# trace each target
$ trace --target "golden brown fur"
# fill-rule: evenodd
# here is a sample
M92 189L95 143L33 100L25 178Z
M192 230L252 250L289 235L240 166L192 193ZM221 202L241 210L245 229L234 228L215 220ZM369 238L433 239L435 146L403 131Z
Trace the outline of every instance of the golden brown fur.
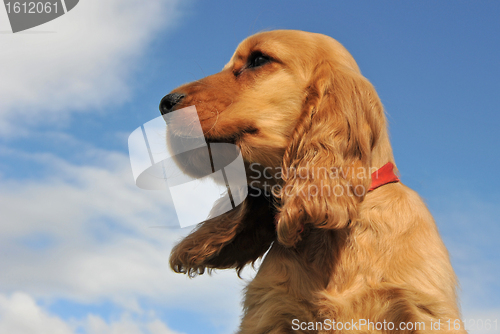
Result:
M368 319L373 322L425 322L425 330L402 330L397 332L431 332L431 322L441 321L441 330L448 331L448 319L452 326L459 317L455 290L456 282L446 249L441 240L432 217L418 195L401 183L391 183L369 192L371 173L388 162L394 163L383 107L374 88L361 74L354 59L336 40L320 34L284 30L259 33L244 40L221 72L173 90L186 96L175 108L196 105L203 130L208 142L228 141L240 146L249 174L257 164L261 170L285 171L282 175L269 179L262 177L253 185L262 188L274 186L274 196L249 196L238 208L201 224L173 249L169 263L175 271L193 276L215 268L240 268L266 254L255 278L246 289L243 317L239 333L318 333L321 329L308 327L293 332L294 318L301 322L321 322L327 319L344 322ZM270 60L257 67L249 65L259 52ZM392 332L365 327L346 331L354 333ZM316 171L322 168L335 171L333 175ZM173 120L181 126L190 120ZM286 171L306 171L299 176Z

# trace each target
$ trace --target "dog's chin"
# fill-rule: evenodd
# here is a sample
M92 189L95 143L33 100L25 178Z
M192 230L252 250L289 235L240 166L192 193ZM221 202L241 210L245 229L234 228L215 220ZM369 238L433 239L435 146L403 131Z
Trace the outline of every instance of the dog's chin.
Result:
M281 164L259 159L252 159L255 155L255 148L250 148L246 142L249 137L258 134L258 130L252 127L248 127L234 133L217 135L209 130L205 134L203 139L208 145L208 151L206 146L186 153L174 155L174 160L178 166L188 175L198 178L207 175L207 163L211 163L217 170L231 163L241 154L244 162L248 184L252 187L268 190L277 186L282 182L280 174L281 170ZM189 133L181 131L182 127L174 127L179 131L170 132L167 141L170 150L173 154L173 148L186 147L193 147L192 143L199 142L201 137L192 137Z
M195 178L200 178L208 175L212 173L214 168L218 170L228 165L238 157L240 150L236 143L237 143L236 137L220 138L204 137L206 138L194 137L185 134L169 132L167 139L167 147L172 156L172 159L182 173Z

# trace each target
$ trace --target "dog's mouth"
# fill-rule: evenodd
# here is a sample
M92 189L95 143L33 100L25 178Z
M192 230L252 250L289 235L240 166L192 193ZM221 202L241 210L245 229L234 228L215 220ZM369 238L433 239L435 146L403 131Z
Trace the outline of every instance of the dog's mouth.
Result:
M225 143L237 145L245 136L250 135L255 135L259 133L259 131L256 127L252 126L247 126L229 134L218 134L225 131L223 130L218 130L211 128L207 130L203 130L203 136L207 143ZM178 124L173 120L166 121L170 131L170 137L182 140L189 140L195 138L199 138L198 134L202 134L182 124Z
M241 148L241 143L246 136L253 136L259 133L258 129L253 123L245 122L236 126L232 122L232 125L228 125L224 120L219 117L206 117L203 108L197 108L194 106L178 109L171 113L164 115L164 119L167 125L168 131L168 139L175 143L180 142L187 142L203 138L208 144L213 143L223 143L236 145Z
M239 137L240 136L221 137L214 137L216 138L211 137L207 137L205 136L206 141L208 144L215 143L225 143L230 144L237 145L237 144Z
M233 144L239 146L243 138L247 135L255 135L259 132L257 128L253 127L246 127L240 131L231 135L221 136L216 136L208 134L209 133L205 134L205 138L208 144L209 143L224 143Z

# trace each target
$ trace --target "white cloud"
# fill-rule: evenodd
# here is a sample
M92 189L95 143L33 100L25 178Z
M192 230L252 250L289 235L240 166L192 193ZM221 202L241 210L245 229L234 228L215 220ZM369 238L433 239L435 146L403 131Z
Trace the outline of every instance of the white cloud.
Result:
M32 334L68 334L73 333L70 327L60 319L54 316L48 314L38 307L33 299L29 296L23 293L15 293L10 298L0 295L0 333Z
M98 316L92 315L88 316L86 323L82 326L85 330L85 334L160 334L174 334L178 333L168 328L163 322L158 319L152 319L148 321L139 322L135 319L132 319L128 314L124 314L119 321L115 321L107 324L103 319Z
M135 314L141 312L139 300L153 303L165 308L185 310L206 315L210 319L226 328L235 328L240 313L241 290L244 284L233 271L220 272L211 277L206 275L192 279L172 272L167 264L171 248L188 230L150 227L166 224L174 219L171 203L165 194L157 191L146 191L135 187L129 165L128 157L122 154L95 150L87 150L90 164L78 166L49 154L36 154L24 157L42 165L46 165L51 172L46 177L36 180L0 180L0 210L2 217L0 228L0 253L9 255L0 257L0 291L7 293L22 291L39 300L49 301L60 299L72 300L78 303L92 304L104 300L110 301L119 308ZM48 240L42 247L31 247L30 238L42 235ZM163 329L159 323L150 323L150 327L161 333ZM103 332L112 333L115 325L107 324ZM101 327L96 319L96 332Z
M128 313L123 313L120 319L109 322L107 322L98 315L90 314L86 318L79 321L70 320L66 321L55 315L51 314L37 303L33 297L23 292L17 292L9 296L0 295L0 333L29 334L71 334L82 333L82 328L85 334L179 334L168 328L167 325L155 317L154 313L150 314L144 319L134 319Z
M18 134L25 130L23 125L54 120L65 120L71 110L87 110L109 104L120 105L130 98L130 86L126 80L137 66L137 56L143 54L149 42L158 30L172 25L179 17L179 0L161 1L119 0L86 0L79 2L75 8L66 14L41 26L20 33L12 34L4 33L10 29L6 12L0 9L0 30L4 32L0 36L2 51L0 58L0 72L2 76L0 83L0 133L5 136Z

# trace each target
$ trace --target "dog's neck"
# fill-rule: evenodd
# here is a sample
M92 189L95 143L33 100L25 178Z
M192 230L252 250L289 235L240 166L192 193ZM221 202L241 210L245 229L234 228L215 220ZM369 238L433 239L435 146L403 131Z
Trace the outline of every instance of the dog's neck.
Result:
M383 131L378 138L374 147L372 151L371 160L371 166L373 170L377 170L389 162L393 163L394 167L394 172L397 173L397 168L395 163L392 149L387 131Z

